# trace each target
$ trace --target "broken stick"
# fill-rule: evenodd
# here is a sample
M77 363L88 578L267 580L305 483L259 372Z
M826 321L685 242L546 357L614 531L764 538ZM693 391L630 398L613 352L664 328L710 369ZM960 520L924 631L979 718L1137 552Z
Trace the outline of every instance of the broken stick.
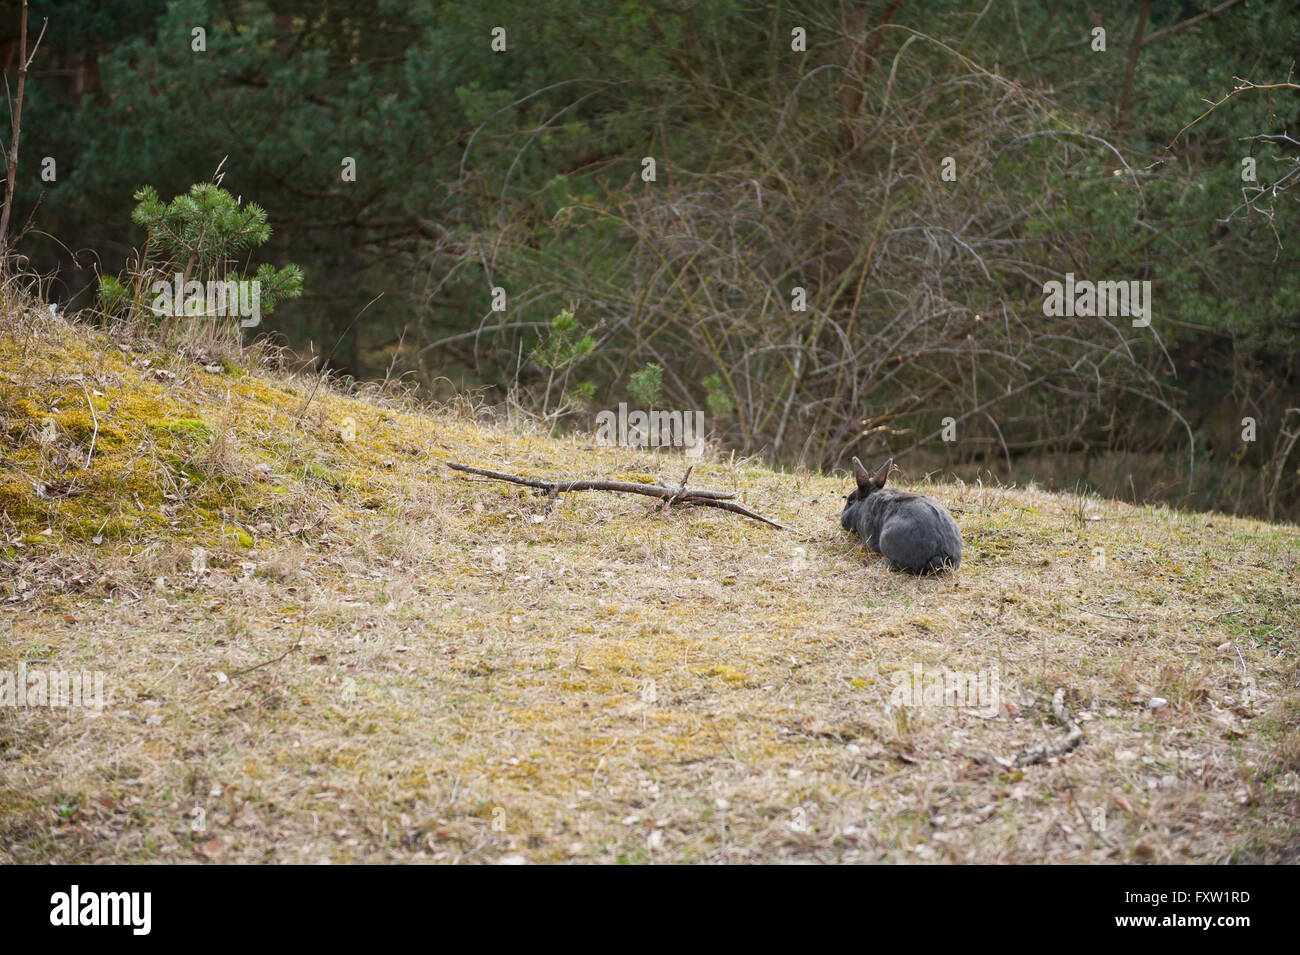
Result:
M686 489L686 477L678 488L659 485L600 479L592 479L568 481L543 481L446 461L447 467L457 471L534 488L552 498L560 493L595 490L637 494L659 498L665 501L665 506L676 504L718 508L742 515L782 530L789 529L734 502L735 494L705 489Z
M1083 730L1066 705L1064 688L1058 688L1053 695L1051 705L1053 715L1067 732L1053 742L1035 744L1021 750L1015 757L1007 759L987 751L972 751L967 754L977 762L991 766L999 766L1005 769L1028 766L1061 756L1078 746L1084 737Z
M1041 762L1051 757L1060 756L1076 747L1083 740L1083 731L1066 706L1064 699L1064 688L1057 688L1051 702L1052 711L1057 720L1066 731L1065 735L1050 743L1035 744L1022 750L1014 759L1017 766L1026 766Z

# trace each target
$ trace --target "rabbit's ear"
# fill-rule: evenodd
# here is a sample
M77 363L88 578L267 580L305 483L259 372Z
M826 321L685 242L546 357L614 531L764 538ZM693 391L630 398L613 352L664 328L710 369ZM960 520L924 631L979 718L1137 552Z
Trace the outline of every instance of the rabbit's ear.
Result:
M859 459L856 456L852 458L852 467L854 476L857 484L861 487L871 482L871 476Z
M890 457L878 471L874 477L870 479L877 488L881 488L885 485L887 478L893 464L893 459ZM865 469L863 472L865 476Z

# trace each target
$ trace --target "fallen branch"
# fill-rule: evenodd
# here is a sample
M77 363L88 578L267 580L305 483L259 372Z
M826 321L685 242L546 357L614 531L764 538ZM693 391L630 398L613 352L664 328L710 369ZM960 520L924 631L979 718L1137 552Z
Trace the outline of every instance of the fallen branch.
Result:
M454 470L530 487L543 491L561 493L572 491L600 490L636 493L665 499L675 497L684 500L692 498L715 500L727 500L736 497L733 493L701 489L684 492L682 488L675 489L653 484L597 479L560 482L552 482L522 477L491 470L477 468L446 461L446 466Z
M686 477L678 488L659 485L614 480L592 479L569 481L543 481L446 461L447 467L457 471L533 488L553 498L560 493L594 490L637 494L663 499L666 506L675 504L718 508L742 515L782 530L789 530L782 525L761 516L733 501L735 494L704 489L686 489Z

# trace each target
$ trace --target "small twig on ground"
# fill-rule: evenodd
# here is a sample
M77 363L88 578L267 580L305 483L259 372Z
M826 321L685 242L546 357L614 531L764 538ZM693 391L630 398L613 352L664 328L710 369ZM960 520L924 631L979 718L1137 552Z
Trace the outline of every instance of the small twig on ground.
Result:
M677 504L718 508L742 515L782 530L790 530L732 501L736 494L704 489L686 491L684 478L681 487L674 488L661 485L599 479L568 481L543 481L446 461L447 467L457 471L534 488L551 496L561 493L594 490L639 494L663 499L667 505Z
M83 378L81 382L85 396L91 411L94 428L86 462L82 469L88 469L90 465L98 432L98 424L97 417L89 391L86 386Z
M1209 618L1204 622L1212 622L1226 616L1239 614L1247 612L1244 608L1226 611L1215 615L1215 616Z
M172 666L164 675L144 689L137 693L137 698L144 698L168 676L179 667L180 663L174 663Z
M283 660L291 653L302 645L301 639L298 639L292 644L281 654L277 657L267 660L255 665L230 673L228 678L233 678L279 662ZM301 638L302 633L301 629L298 637Z
M1067 731L1065 735L1051 743L1033 745L1022 750L1015 758L1015 763L1020 766L1026 766L1041 762L1051 757L1059 756L1075 748L1083 740L1083 731L1065 706L1063 688L1058 688L1054 693L1051 704L1053 713L1057 720Z
M1137 618L1131 616L1110 614L1088 609L1090 605L1085 604L1080 607L1084 611L1095 615L1105 617L1111 619L1118 619L1133 622L1139 622Z
M689 466L682 479L676 495L671 498L666 498L662 508L666 511L669 506L679 500L685 495L686 485L693 470L693 466Z
M1020 751L1015 757L1008 759L987 751L971 751L967 754L977 762L1006 769L1028 766L1068 752L1077 746L1083 740L1083 731L1065 706L1064 697L1064 689L1057 689L1052 698L1052 711L1057 720L1067 731L1065 735L1050 743L1032 745Z

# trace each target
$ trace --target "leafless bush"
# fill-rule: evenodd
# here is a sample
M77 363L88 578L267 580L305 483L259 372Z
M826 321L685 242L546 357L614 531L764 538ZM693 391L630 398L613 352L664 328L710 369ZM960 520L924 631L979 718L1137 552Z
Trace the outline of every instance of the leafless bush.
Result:
M1160 350L1152 328L1131 328L1128 318L1048 318L1043 315L1043 282L1069 270L1087 275L1086 243L1052 224L1065 199L1065 184L1093 156L1118 165L1123 174L1106 185L1141 203L1141 181L1104 141L1064 125L1051 103L923 38L914 37L879 62L846 43L843 60L808 71L784 97L767 100L760 126L754 102L745 104L746 125L725 125L732 160L698 172L668 165L652 184L637 180L592 202L573 202L548 220L548 241L537 241L539 207L521 199L490 229L466 240L447 274L472 267L526 289L506 320L497 316L471 337L517 335L544 320L544 307L576 302L579 314L600 319L599 372L611 387L647 361L663 366L665 403L715 409L714 427L729 444L785 461L833 467L854 449L902 452L939 437L946 417L963 430L962 445L989 454L1083 441L1110 413L1108 399L1138 393L1179 421L1148 366ZM588 257L560 254L586 238ZM806 309L794 308L795 288L806 289ZM1095 278L1138 280L1135 272Z

